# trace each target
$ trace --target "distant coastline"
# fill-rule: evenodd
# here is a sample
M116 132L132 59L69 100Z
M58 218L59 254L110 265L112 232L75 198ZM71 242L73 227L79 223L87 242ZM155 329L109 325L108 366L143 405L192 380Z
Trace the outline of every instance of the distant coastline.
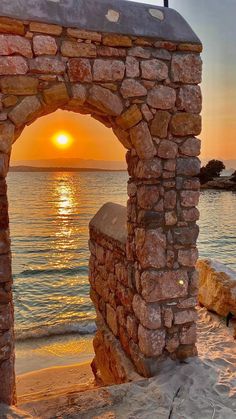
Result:
M44 167L24 166L11 166L9 170L11 172L112 172L123 172L126 170L124 169L110 169L92 168L88 168L68 167Z

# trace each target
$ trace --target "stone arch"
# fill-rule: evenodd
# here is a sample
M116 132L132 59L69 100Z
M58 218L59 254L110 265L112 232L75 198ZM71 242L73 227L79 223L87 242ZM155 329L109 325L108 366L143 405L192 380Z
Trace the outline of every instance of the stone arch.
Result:
M106 382L120 382L143 376L151 376L155 374L161 361L167 357L182 358L196 354L195 310L196 278L195 264L197 257L196 241L198 233L196 222L199 215L196 208L199 192L198 182L200 142L195 136L201 132L201 94L198 84L201 80L201 43L184 19L174 10L118 1L72 0L70 7L66 1L28 0L24 13L17 4L13 9L7 0L2 0L0 7L0 83L1 101L0 124L0 241L0 400L10 404L15 402L14 347L11 263L5 176L8 171L11 147L26 125L38 118L59 108L82 113L88 113L112 129L117 137L128 150L127 159L129 176L127 209L109 204L103 207L90 223L90 273L91 295L98 314L98 332L94 342L96 356L93 366L95 373L98 368ZM95 20L93 11L96 6L98 12Z

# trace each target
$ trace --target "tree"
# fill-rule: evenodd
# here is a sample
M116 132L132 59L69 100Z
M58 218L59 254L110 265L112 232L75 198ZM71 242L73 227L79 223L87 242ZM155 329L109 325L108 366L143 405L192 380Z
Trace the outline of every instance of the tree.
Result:
M213 159L208 162L206 166L204 166L201 168L199 176L201 184L203 184L211 180L216 177L219 177L221 172L225 169L225 166L223 162L218 160Z

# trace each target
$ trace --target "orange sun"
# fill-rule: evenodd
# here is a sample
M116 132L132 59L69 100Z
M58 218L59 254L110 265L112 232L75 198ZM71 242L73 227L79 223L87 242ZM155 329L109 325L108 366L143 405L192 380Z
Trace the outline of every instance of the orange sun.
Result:
M65 132L58 132L53 135L52 139L55 146L61 149L64 149L70 147L73 141L73 139L71 135L69 133Z

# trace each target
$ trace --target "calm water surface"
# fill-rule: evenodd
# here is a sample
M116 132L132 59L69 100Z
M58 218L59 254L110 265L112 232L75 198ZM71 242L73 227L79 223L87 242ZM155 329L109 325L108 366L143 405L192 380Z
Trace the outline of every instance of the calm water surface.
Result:
M88 273L88 224L90 219L105 202L112 201L126 205L127 196L126 192L127 172L109 172L63 173L9 173L8 182L13 262L16 329L17 337L26 338L64 334L72 332L91 333L95 330L94 320L95 314L89 296ZM236 193L212 191L202 191L199 208L201 212L199 245L200 257L209 257L223 262L236 270L235 250L236 246Z

